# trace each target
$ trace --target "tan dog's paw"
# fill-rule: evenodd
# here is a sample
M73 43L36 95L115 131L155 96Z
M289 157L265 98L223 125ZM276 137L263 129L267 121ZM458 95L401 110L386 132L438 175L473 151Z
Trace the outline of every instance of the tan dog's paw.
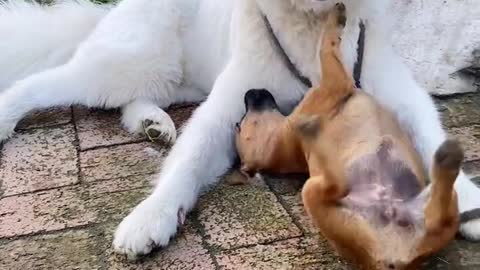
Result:
M230 174L226 176L225 180L227 185L233 186L242 185L246 185L250 183L250 177L249 177L238 170L235 170L230 173Z
M328 15L322 44L322 50L327 51L331 49L335 51L338 50L339 45L341 41L341 36L347 20L346 13L346 6L342 3L337 3L330 11Z
M342 3L337 3L328 14L327 23L327 27L331 30L335 29L338 30L343 30L346 24L347 19L346 12L346 6Z
M343 28L345 27L347 18L346 15L346 8L344 4L342 3L337 3L335 6L335 11L331 13L334 13L333 16L336 16L337 21L337 25Z
M459 142L455 140L447 140L441 145L435 154L435 162L444 169L450 169L457 170L459 169L464 158L464 152Z

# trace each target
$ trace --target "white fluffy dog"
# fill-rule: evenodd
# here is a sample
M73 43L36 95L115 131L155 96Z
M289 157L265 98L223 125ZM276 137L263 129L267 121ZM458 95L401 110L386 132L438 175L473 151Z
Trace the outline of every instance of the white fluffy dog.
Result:
M16 123L31 110L58 105L82 104L94 107L122 107L123 123L130 132L147 132L151 129L172 142L176 135L172 120L162 109L175 102L197 102L209 96L193 115L165 161L155 191L131 212L117 228L113 245L118 252L133 255L149 253L154 246L166 246L203 189L215 183L232 163L236 154L233 141L234 125L244 114L243 95L249 88L265 88L271 91L282 108L288 110L300 100L307 89L288 69L271 42L263 17L267 17L283 48L303 76L318 79L317 43L324 19L324 12L337 2L332 0L123 0L113 9L92 5L84 1L63 3L47 8L10 1L0 12L0 87L4 89L0 96L0 142L12 135ZM342 47L345 64L352 70L356 60L360 18L366 22L365 49L361 79L362 86L396 114L413 139L426 165L431 166L434 152L446 137L433 103L426 91L419 87L406 67L392 50L389 38L389 15L385 13L389 1L367 0L344 0L348 12ZM469 239L480 240L480 191L462 172L456 183L460 209L465 215L460 232Z

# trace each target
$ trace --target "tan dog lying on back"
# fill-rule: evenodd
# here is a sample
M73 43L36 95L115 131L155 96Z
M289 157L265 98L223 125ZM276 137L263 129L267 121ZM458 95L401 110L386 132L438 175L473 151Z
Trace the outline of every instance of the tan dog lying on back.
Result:
M236 142L244 173L251 175L261 170L278 173L309 173L310 177L303 188L302 195L305 207L324 235L339 253L363 269L416 269L425 258L445 247L454 237L458 224L457 198L453 186L463 158L463 151L456 141L446 141L435 153L433 170L428 176L411 140L401 128L395 116L375 101L371 96L355 88L352 80L342 64L339 50L340 34L345 22L345 6L338 4L330 14L321 42L320 58L322 74L321 86L309 91L304 99L290 116L285 117L278 110L273 96L267 90L250 90L245 97L247 112L237 130ZM427 176L432 180L432 185L425 189Z

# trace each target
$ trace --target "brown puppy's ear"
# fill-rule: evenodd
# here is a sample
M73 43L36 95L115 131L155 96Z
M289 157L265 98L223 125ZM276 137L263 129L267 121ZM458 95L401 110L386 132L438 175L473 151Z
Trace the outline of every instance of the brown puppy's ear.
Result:
M292 125L295 131L298 134L302 137L306 139L312 139L318 136L319 133L322 125L322 122L320 116L316 115L311 115L313 116L302 116L298 118L294 121Z

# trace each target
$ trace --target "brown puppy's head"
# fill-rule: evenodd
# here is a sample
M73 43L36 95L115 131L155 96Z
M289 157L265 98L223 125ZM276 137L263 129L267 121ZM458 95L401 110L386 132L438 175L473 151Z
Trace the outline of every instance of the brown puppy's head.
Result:
M240 123L237 123L236 130L236 144L239 155L242 162L242 172L252 177L258 171L268 168L274 153L275 145L278 140L278 131L285 118L279 111L275 100L272 94L268 91L264 89L250 89L245 95L244 100L246 109L246 113Z

